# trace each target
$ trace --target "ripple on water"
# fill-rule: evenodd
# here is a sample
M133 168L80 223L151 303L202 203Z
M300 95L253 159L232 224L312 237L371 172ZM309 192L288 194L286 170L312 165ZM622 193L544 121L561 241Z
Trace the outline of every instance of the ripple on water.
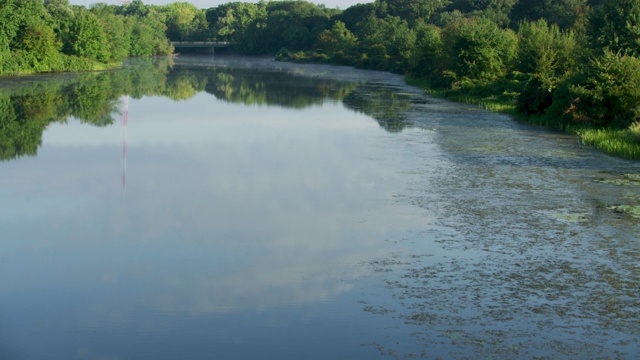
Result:
M382 353L396 358L491 359L522 358L552 359L602 358L633 359L640 353L640 226L637 219L640 212L640 168L638 164L612 158L582 147L571 137L517 124L506 117L481 111L460 113L444 102L416 101L420 110L410 114L414 122L431 130L437 148L431 152L415 151L421 165L401 173L412 178L411 185L399 198L423 209L436 220L423 231L405 236L393 258L377 260L368 264L385 277L384 286L396 302L389 304L370 304L363 310L377 316L393 317L410 328L416 343L412 346L392 342L376 345Z

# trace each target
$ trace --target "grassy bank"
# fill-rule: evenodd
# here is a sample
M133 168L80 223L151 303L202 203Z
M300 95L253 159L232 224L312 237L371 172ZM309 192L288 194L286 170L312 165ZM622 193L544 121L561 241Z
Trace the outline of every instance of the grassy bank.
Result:
M621 130L611 129L600 129L583 126L570 126L559 127L557 122L543 115L531 116L516 112L515 96L479 96L466 93L461 91L433 89L427 83L414 79L408 78L407 82L412 85L420 87L429 95L454 101L477 105L490 111L509 114L517 120L532 124L551 128L573 134L579 138L581 143L613 156L633 160L640 160L640 122L635 123L628 129Z
M640 126L637 125L625 130L597 129L583 129L576 131L583 144L590 145L599 150L614 156L635 160L640 160L640 130Z
M42 74L67 73L74 72L97 71L101 71L110 70L122 67L122 62L103 63L87 61L88 62L80 64L72 67L65 68L49 71L25 70L21 70L9 72L2 74L0 74L0 78L4 78L6 79L14 77L28 76L32 76Z

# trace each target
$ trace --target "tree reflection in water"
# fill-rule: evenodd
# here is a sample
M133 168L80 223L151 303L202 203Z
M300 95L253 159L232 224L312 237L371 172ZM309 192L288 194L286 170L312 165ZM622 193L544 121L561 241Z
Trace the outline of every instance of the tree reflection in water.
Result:
M209 64L197 67L176 65L171 58L152 60L133 60L121 69L113 71L43 76L35 78L0 81L0 160L10 160L25 156L35 156L42 141L42 134L50 123L64 122L72 116L82 122L96 126L111 126L119 116L120 100L126 94L137 100L144 96L164 96L176 101L189 99L199 93L206 92L220 100L247 105L272 106L295 109L301 109L320 105L327 101L341 102L348 108L372 117L386 130L392 132L401 131L408 126L401 114L409 108L409 98L395 93L392 89L368 90L365 83L347 80L343 81L331 76L318 77L317 73L293 72L277 67L259 71L253 68L239 68Z

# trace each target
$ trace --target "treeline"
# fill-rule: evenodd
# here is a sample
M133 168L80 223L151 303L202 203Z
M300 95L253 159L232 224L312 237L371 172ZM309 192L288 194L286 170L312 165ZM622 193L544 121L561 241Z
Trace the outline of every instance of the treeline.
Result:
M140 1L124 6L97 4L88 9L83 6L71 6L67 0L0 0L0 75L9 75L40 72L85 70L104 67L108 64L118 63L128 57L149 56L170 54L173 50L167 38L163 15L158 9L146 7Z
M213 40L234 42L236 52L251 55L273 55L280 59L349 65L404 74L438 92L459 98L468 96L511 108L518 113L560 128L609 129L615 133L600 133L600 143L610 147L608 151L628 157L640 157L640 7L638 0L378 0L371 3L358 4L343 10L329 8L301 0L250 3L232 2L208 9L198 9L187 3L175 3L166 7L167 34L171 40Z
M517 110L524 114L538 115L547 114L549 120L563 127L573 124L584 124L599 127L629 128L640 116L640 2L632 0L377 0L372 3L358 4L341 11L303 1L284 1L249 3L234 2L202 11L208 26L181 32L182 36L190 34L191 39L225 40L235 42L237 51L247 54L272 54L284 59L342 64L406 74L437 89L476 96L492 97L517 103Z
M514 104L520 114L542 118L547 122L562 128L579 126L625 130L635 128L637 132L621 133L637 143L640 130L640 2L635 0L376 0L372 3L358 4L343 10L329 8L301 0L288 1L232 2L207 9L199 9L185 1L163 6L146 5L140 0L121 5L94 4L90 9L68 5L68 0L0 0L0 74L19 73L24 69L40 71L71 70L97 63L117 62L128 56L146 56L172 52L169 41L230 41L236 52L249 55L272 55L282 59L349 65L404 74L441 92L489 99L506 104Z

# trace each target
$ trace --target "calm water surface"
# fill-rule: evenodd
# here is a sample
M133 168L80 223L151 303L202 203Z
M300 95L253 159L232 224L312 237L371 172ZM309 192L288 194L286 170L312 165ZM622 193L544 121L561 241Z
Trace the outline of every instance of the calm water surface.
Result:
M0 81L0 290L0 359L377 359L412 358L440 359L638 359L640 348L640 164L612 158L581 146L574 138L517 123L505 116L426 97L394 75L347 68L280 63L262 59L186 57L171 61L133 63L113 72Z

